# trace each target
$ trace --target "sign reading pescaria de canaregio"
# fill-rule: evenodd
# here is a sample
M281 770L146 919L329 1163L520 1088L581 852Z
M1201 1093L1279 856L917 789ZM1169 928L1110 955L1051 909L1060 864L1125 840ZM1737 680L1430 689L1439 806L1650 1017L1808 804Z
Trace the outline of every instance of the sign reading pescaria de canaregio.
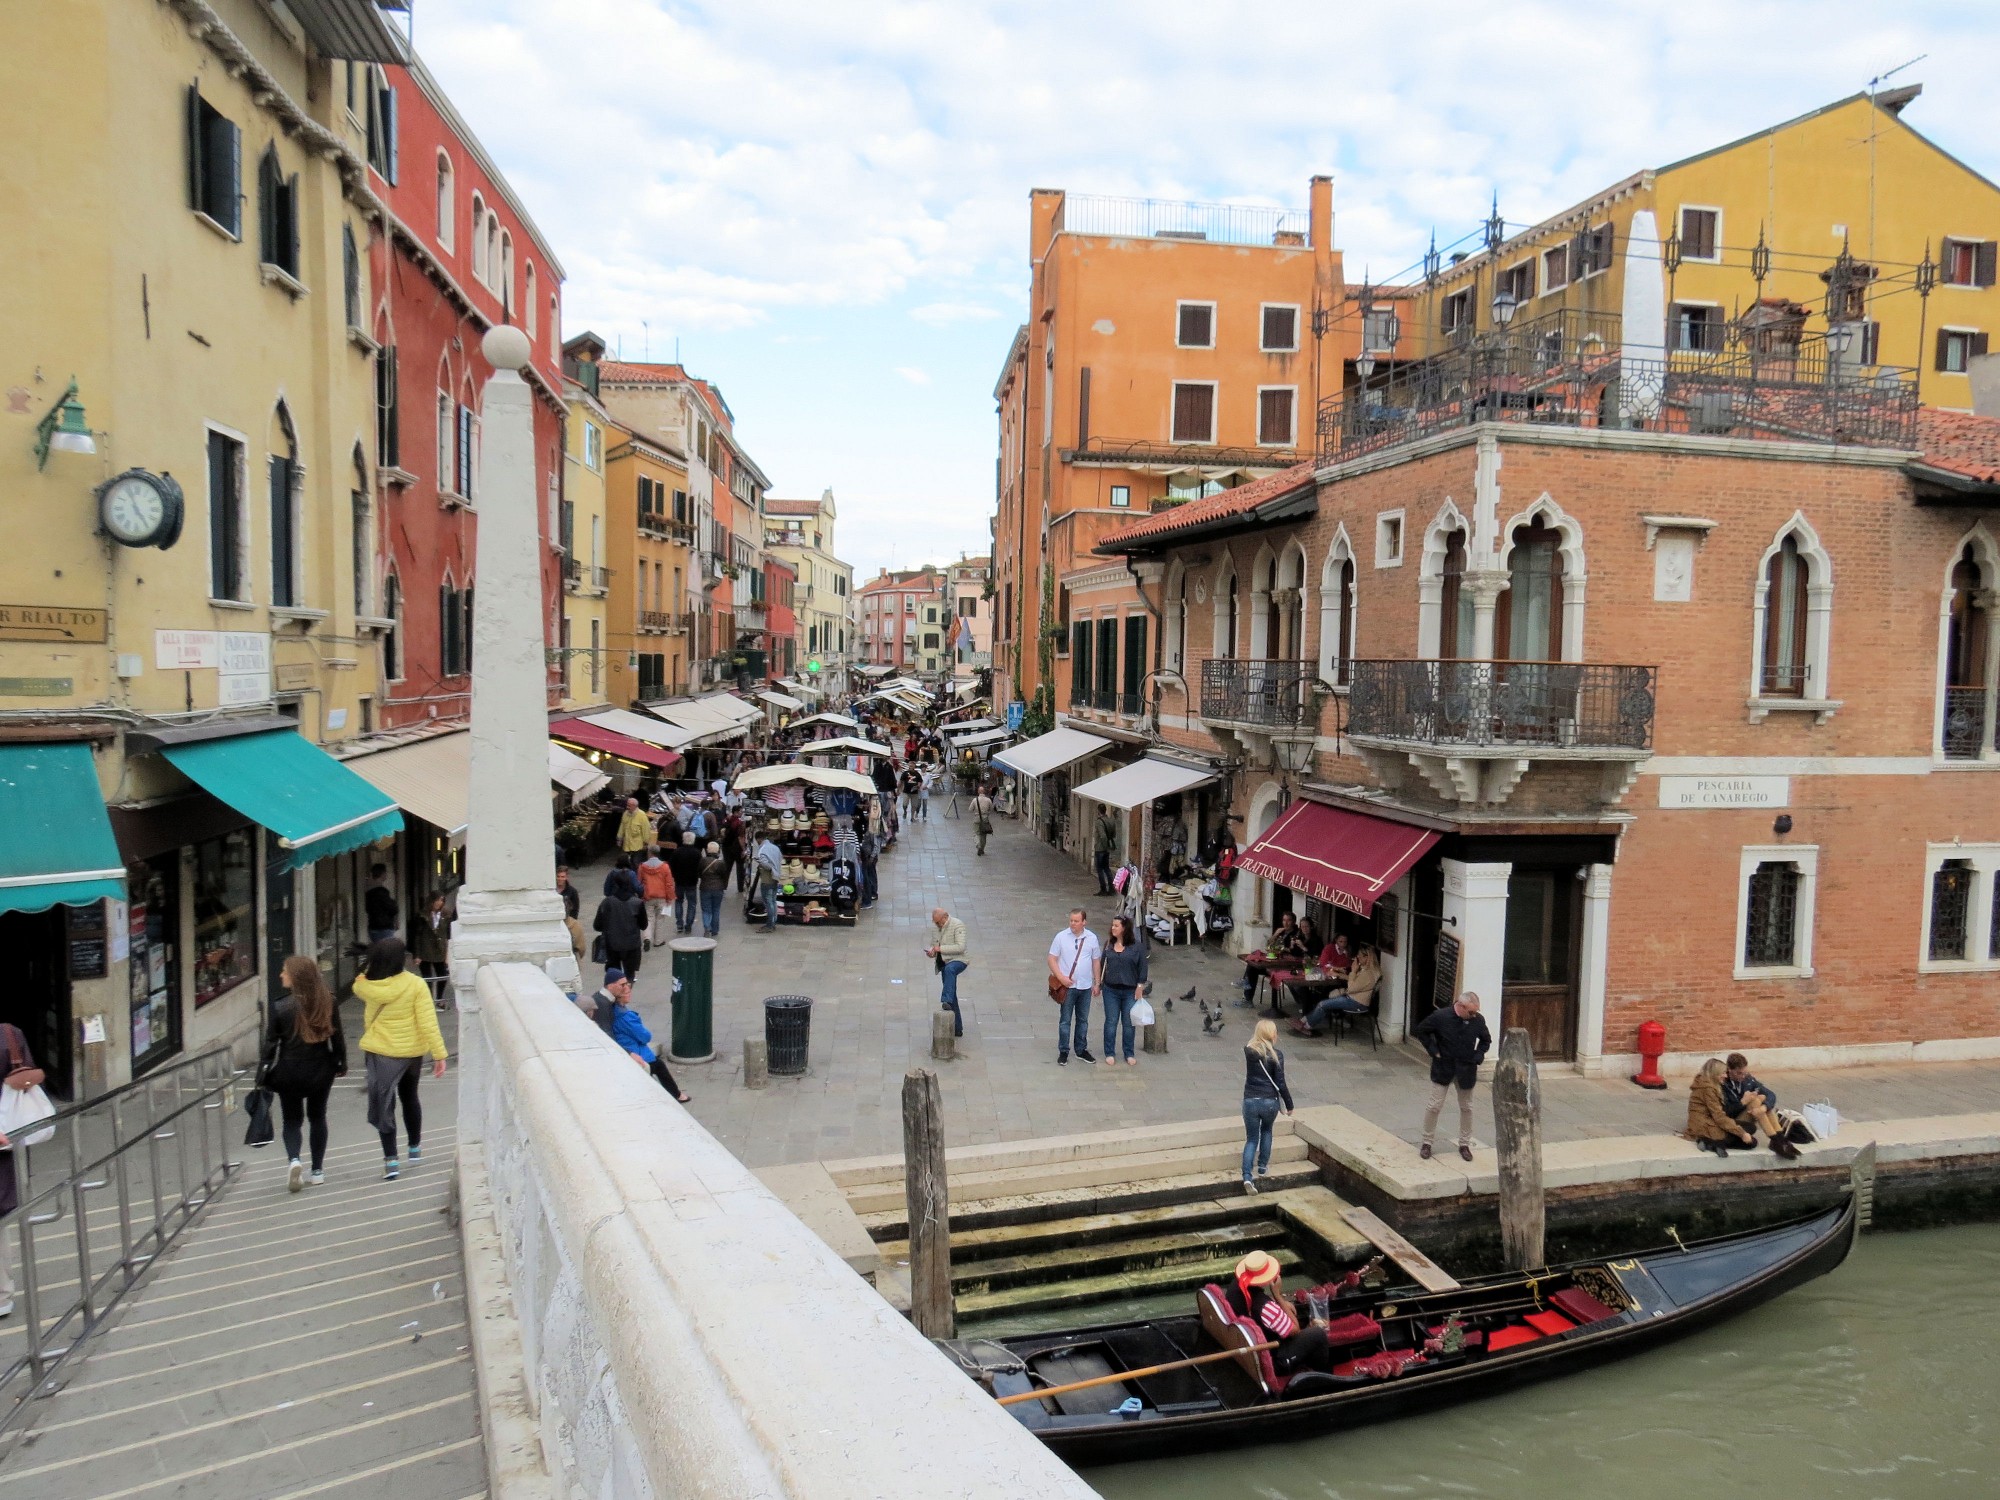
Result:
M1659 778L1659 806L1663 809L1736 809L1783 808L1789 805L1790 776L1753 774L1712 776L1664 775Z

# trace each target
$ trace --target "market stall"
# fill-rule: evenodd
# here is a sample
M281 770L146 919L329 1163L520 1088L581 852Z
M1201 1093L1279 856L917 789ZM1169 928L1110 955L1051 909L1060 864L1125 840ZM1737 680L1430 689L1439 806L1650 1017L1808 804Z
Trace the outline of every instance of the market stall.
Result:
M783 856L785 880L781 890L777 921L797 925L828 923L851 926L855 923L860 874L855 820L868 816L868 804L878 793L869 777L845 769L799 764L761 766L738 774L733 786L746 797L745 814L756 839L769 835ZM745 920L762 921L766 913L754 893L745 903Z

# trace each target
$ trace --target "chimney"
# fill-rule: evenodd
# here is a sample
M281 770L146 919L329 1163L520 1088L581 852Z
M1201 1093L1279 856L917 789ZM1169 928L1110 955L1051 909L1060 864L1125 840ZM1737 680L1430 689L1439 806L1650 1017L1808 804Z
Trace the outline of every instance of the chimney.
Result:
M1315 251L1326 252L1333 248L1333 181L1330 175L1316 175L1310 181L1309 244Z
M1968 361L1968 373L1974 414L1984 417L2000 417L2000 355L1973 355Z
M1039 262L1053 237L1063 229L1063 212L1066 195L1063 190L1033 189L1031 193L1031 231L1030 256L1031 264Z

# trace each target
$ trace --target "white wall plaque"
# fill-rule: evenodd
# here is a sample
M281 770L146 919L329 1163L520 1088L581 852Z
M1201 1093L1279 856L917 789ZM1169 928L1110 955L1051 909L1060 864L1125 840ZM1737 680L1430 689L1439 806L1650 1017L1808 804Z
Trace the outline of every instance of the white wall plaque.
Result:
M218 706L233 706L265 702L271 697L270 676L268 672L259 673L255 672L244 673L220 672L218 678Z
M1655 548L1654 598L1662 602L1689 602L1692 596L1692 577L1696 547L1695 537L1682 533L1660 536Z
M216 667L218 663L219 637L218 632L205 630L160 630L155 631L155 664L157 670L185 670Z
M224 674L268 674L271 669L270 637L268 633L250 632L221 632L220 637L218 666Z
M1789 805L1790 777L1780 775L1707 776L1666 775L1659 778L1659 806L1664 809L1784 808Z

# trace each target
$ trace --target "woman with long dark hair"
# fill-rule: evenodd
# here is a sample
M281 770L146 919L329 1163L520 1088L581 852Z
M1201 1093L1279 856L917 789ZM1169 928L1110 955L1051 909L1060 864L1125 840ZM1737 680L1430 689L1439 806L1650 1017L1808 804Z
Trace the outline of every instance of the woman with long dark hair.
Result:
M427 1055L433 1062L433 1076L441 1079L445 1075L447 1055L428 984L407 968L407 947L400 938L386 938L369 946L364 975L353 983L354 993L364 1001L364 1032L360 1042L365 1061L369 1123L379 1132L383 1150L385 1180L400 1177L397 1147L397 1108L400 1103L411 1161L420 1160L422 1123L419 1087L422 1065Z
M282 1135L289 1160L288 1189L296 1194L308 1183L323 1184L328 1134L326 1107L334 1080L347 1072L347 1050L336 1003L314 958L296 954L286 959L281 970L282 985L289 993L272 1007L264 1043L263 1083L277 1094L282 1110ZM301 1160L302 1124L310 1131L310 1172Z
M1149 983L1148 950L1144 939L1136 934L1132 920L1122 914L1111 918L1108 940L1103 949L1102 988L1104 1007L1102 1066L1116 1065L1118 1040L1122 1033L1124 1059L1128 1066L1138 1066L1134 1045L1135 1031L1131 1011L1140 991Z

